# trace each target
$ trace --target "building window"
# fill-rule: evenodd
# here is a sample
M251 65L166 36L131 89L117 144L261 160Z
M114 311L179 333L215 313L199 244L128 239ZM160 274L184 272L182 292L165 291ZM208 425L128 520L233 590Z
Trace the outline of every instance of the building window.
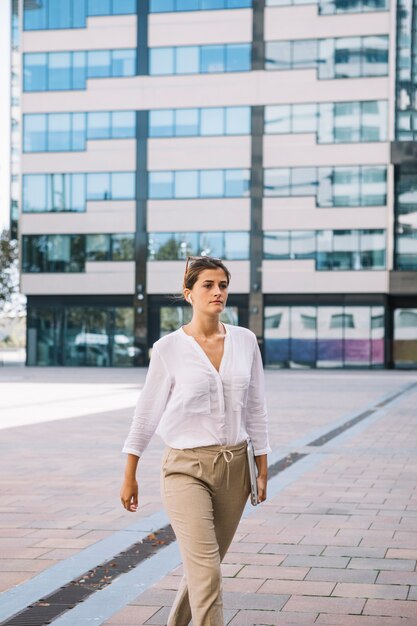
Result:
M343 143L366 142L387 141L388 113L387 101L362 101L360 102L316 103L273 105L266 105L265 110L265 123L264 130L265 134L316 133L316 143Z
M23 249L22 272L27 273L57 273L84 272L86 261L134 261L134 234L99 234L77 235L23 235Z
M251 67L251 43L242 43L240 44L228 44L174 47L160 47L150 48L149 53L150 57L149 74L154 75L193 74L204 73L218 73L240 71L249 71Z
M110 50L66 52L34 53L24 53L24 91L86 90L86 82L88 78L101 78L133 76L136 72L136 49L124 49L120 50Z
M273 41L265 43L265 70L289 70L313 68L317 69L319 79L354 78L359 77L384 76L388 75L388 51L389 41L387 35L338 38L316 40L312 39L304 40Z
M377 270L385 269L385 262L386 246L384 230L374 229L376 230L363 230L287 231L264 231L263 258L271 260L288 260L311 259L315 261L315 270L334 271Z
M386 166L347 166L345 167L326 167L286 168L268 168L264 170L264 196L284 197L311 196L316 197L316 206L323 207L348 207L371 206L384 206L386 202L387 184Z
M209 198L222 197L247 197L249 192L250 171L246 169L231 169L229 170L202 170L149 172L149 199L156 199L192 198L205 197Z
M249 248L250 244L248 232L208 232L200 233L196 232L180 233L155 232L148 234L148 260L154 261L173 260L184 260L190 255L207 256L211 256L228 260L247 260L249 257Z
M287 368L382 368L384 364L384 309L380 306L309 306L267 306L264 313L265 339L265 364L273 367Z
M34 2L34 0L24 0L23 12L24 24L24 30L62 29L73 28L86 28L86 18L90 16L107 15L130 14L136 13L136 0L41 0L41 2Z
M150 0L150 13L185 11L212 10L219 10L239 8L250 8L252 5L252 0Z
M396 217L395 252L395 269L399 270L410 271L417 270L417 224L416 220L417 214L417 173L412 164L403 164L395 167L395 176L396 180L395 189L395 213Z
M149 137L155 138L170 137L209 136L240 135L248 135L251 131L250 106L245 107L212 107L208 108L151 110L149 114Z
M417 368L417 308L397 308L394 312L394 331L393 354L394 366L397 368Z
M134 346L134 311L132 307L84 306L68 306L62 307L28 306L28 364L42 366L93 366L102 367L133 366L140 350Z
M23 199L22 204L23 212L83 212L86 208L86 201L99 200L131 200L135 198L135 172L116 172L114 173L60 174L28 174L23 176Z
M266 0L266 6L287 6L298 5L317 4L319 14L323 15L339 13L351 13L375 11L388 10L389 7L388 0L300 0Z

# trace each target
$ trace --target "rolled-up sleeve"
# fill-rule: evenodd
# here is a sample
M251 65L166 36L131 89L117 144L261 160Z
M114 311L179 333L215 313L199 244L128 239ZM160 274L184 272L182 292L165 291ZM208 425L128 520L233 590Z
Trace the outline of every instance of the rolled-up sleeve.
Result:
M265 395L264 372L261 354L255 336L254 339L254 352L251 373L251 377L248 394L246 417L246 428L253 444L256 456L262 455L271 452L268 435L268 416Z
M165 409L170 394L171 386L171 377L165 363L156 346L154 344L144 387L139 396L134 412L130 430L123 446L122 452L129 453L140 456L148 445L159 423Z

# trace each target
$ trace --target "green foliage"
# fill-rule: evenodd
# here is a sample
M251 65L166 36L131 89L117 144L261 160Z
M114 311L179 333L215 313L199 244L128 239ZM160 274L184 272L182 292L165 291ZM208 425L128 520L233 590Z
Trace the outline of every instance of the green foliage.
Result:
M11 302L12 297L18 290L18 242L10 238L10 231L4 229L0 234L0 305Z

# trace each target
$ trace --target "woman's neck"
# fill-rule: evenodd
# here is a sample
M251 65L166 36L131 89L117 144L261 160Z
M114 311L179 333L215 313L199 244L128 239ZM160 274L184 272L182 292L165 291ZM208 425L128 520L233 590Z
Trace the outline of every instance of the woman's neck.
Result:
M207 316L207 317L194 314L192 319L190 323L185 327L189 333L195 336L208 338L220 334L224 334L223 327L219 319L219 316Z

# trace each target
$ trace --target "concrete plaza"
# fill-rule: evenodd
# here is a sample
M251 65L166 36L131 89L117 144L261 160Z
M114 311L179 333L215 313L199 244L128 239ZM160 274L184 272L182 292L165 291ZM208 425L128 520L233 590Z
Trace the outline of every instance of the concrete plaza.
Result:
M249 506L223 565L225 617L230 626L274 625L391 626L417 623L417 373L386 371L267 371L266 377L271 446L270 465L298 453L300 459L270 478L268 502L256 508ZM126 457L120 452L130 424L133 406L146 374L145 369L72 369L5 367L0 370L0 587L0 624L15 613L117 553L146 534L166 523L159 496L159 463L164 445L155 437L139 463L140 506L137 513L127 513L120 504L119 493ZM164 625L182 573L176 544L172 544L140 564L136 570L121 576L52 622L57 625Z

